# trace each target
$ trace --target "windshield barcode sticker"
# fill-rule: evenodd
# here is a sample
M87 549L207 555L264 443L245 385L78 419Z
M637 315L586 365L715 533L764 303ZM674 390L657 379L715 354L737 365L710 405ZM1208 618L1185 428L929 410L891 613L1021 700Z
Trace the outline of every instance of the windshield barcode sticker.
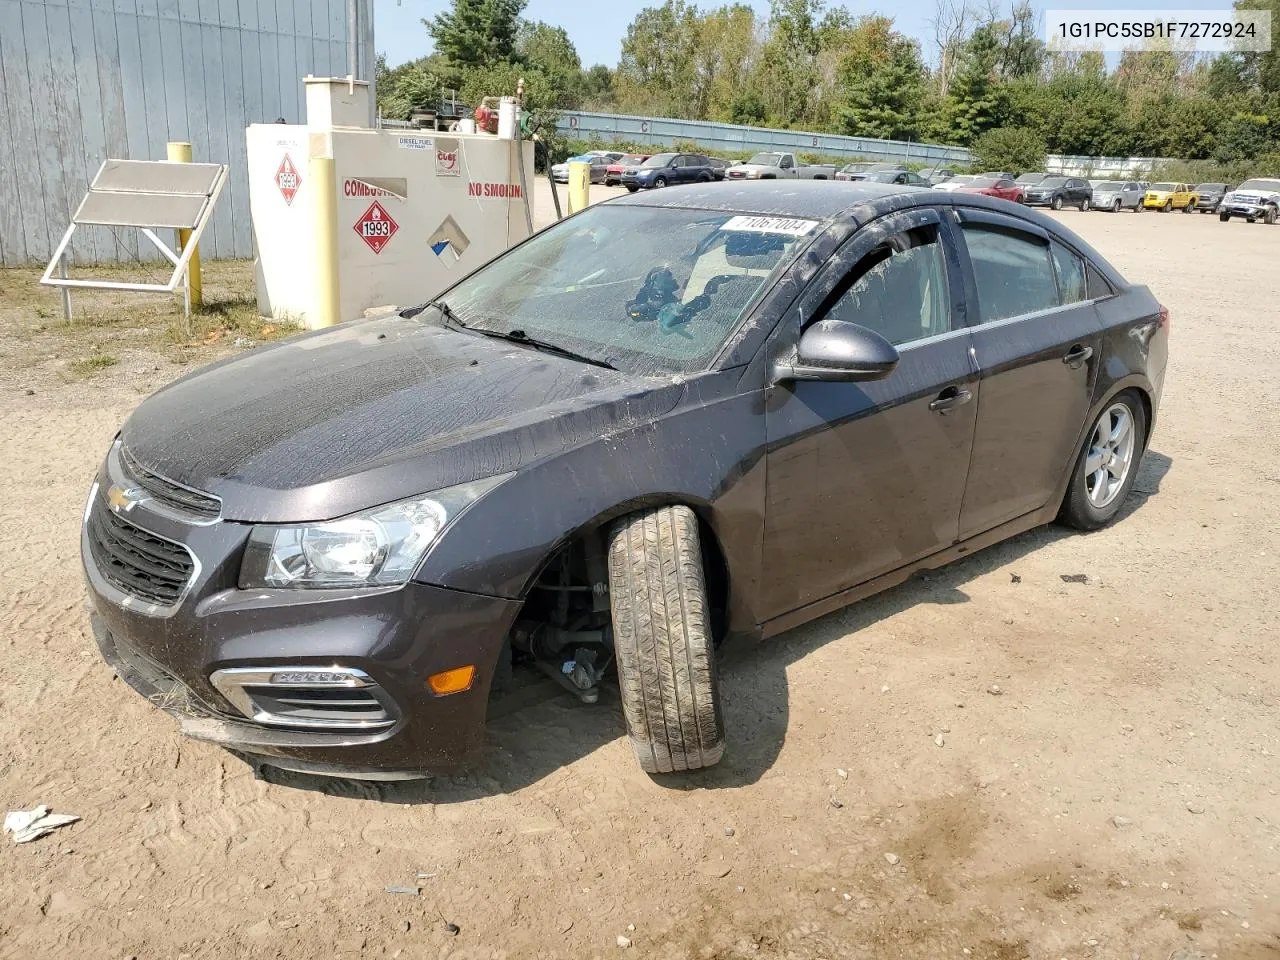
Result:
M757 216L734 216L719 229L727 231L773 233L794 236L804 236L817 226L817 221L801 219Z

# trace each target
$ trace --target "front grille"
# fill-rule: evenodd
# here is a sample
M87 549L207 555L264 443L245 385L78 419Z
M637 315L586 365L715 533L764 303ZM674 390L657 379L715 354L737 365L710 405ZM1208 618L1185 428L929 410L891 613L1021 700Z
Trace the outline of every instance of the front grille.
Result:
M92 506L87 523L88 541L93 561L104 578L113 585L124 592L161 605L172 605L179 600L193 574L195 565L191 554L181 545L144 531L108 509L99 501Z
M221 513L221 502L218 498L178 484L142 466L124 447L120 448L121 465L130 478L153 499L179 512L200 520L217 520Z

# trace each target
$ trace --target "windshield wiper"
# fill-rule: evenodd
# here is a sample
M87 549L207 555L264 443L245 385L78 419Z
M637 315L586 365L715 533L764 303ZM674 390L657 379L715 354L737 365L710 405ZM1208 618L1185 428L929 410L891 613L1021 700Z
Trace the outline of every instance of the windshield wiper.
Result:
M607 361L581 354L559 345L531 337L523 330L498 331L477 327L469 327L454 318L453 322L470 332L484 336L522 344L531 348L580 362L612 370L617 368Z
M435 299L405 309L399 312L399 316L406 319L410 319L417 316L428 309L434 308L438 310L446 320L458 327L466 329L466 325L449 306L443 299Z

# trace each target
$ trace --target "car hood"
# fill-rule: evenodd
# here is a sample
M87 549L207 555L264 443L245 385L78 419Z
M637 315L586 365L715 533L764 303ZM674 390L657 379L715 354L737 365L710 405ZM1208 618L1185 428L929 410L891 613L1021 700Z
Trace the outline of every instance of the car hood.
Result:
M341 325L223 361L174 382L140 404L122 429L123 446L136 462L171 480L222 497L225 520L283 522L326 519L439 488L512 471L615 430L659 417L674 406L683 390L677 377L640 377L574 361L514 344L393 315Z

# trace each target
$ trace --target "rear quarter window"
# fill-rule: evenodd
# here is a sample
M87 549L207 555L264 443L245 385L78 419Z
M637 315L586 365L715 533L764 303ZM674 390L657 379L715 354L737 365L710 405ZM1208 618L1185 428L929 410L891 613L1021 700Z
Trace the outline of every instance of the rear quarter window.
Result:
M1087 288L1084 260L1054 240L1050 246L1052 258L1056 269L1061 300L1062 304L1071 304L1089 299Z

